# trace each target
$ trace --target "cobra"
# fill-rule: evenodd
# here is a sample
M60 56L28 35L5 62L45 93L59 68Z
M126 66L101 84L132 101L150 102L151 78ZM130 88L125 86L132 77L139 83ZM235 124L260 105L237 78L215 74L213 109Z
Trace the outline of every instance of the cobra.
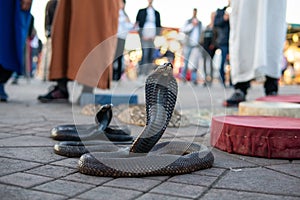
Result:
M169 142L157 143L163 134L170 120L176 103L178 86L176 80L173 75L173 67L171 63L165 63L164 65L158 66L156 70L147 77L145 85L145 96L147 119L146 124L143 130L129 148L118 148L111 152L96 152L83 154L78 161L78 168L81 173L90 175L118 177L127 176L171 175L189 173L198 170L212 167L214 160L214 156L207 147L199 144L186 142Z
M104 144L97 146L92 146L98 142L86 143L74 143L73 147L69 142L61 143L54 148L57 154L73 156L81 156L78 162L78 170L84 174L99 176L109 176L113 177L132 176L167 175L173 175L187 173L212 167L214 160L214 156L206 146L195 143L177 141L173 141L158 143L166 129L171 118L176 103L178 88L177 82L173 75L173 67L171 63L166 63L160 66L147 77L145 85L146 117L147 118L145 127L130 147L125 148ZM96 121L101 124L103 131L108 125L112 116L110 106L104 106L96 116ZM89 147L84 145L92 145Z

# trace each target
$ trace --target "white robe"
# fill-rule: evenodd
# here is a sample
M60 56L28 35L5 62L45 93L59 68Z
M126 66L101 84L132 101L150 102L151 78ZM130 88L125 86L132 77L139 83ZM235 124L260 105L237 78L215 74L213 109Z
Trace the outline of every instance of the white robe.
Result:
M231 0L231 5L232 11L230 15L230 41L229 46L232 82L234 84L241 82L249 81L260 76L265 75L274 78L279 78L281 74L281 61L283 53L283 47L285 39L286 29L286 0Z

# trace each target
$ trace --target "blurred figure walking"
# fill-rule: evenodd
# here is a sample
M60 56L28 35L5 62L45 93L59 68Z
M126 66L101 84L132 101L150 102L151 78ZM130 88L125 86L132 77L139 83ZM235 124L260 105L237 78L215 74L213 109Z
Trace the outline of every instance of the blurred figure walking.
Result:
M181 31L186 34L186 39L184 45L184 64L183 69L181 75L182 80L186 82L186 77L188 69L188 66L190 62L190 57L193 50L196 49L197 53L199 54L200 49L199 48L201 36L202 28L202 23L197 17L197 8L194 8L192 18L188 19L185 24ZM191 75L191 81L195 84L197 84L197 78L198 62L195 63L196 66L193 66L192 72Z
M57 12L56 12L51 32L52 42L52 56L49 74L49 80L57 82L56 86L51 89L47 94L39 96L38 100L44 103L49 102L55 102L68 101L69 95L67 84L69 80L75 80L82 84L91 88L96 87L107 90L110 86L112 75L112 65L114 54L116 48L119 10L119 1L103 0L90 0L86 1L78 0L64 0L58 2Z
M131 23L129 18L126 12L125 13L125 8L126 0L119 0L120 7L119 14L118 34L118 39L117 46L115 54L114 62L113 67L113 80L119 81L118 80L120 79L123 72L123 55L126 37L129 31L133 29L133 24Z
M277 95L278 91L278 81L281 75L282 55L286 33L286 0L263 0L231 0L232 12L230 18L231 31L230 36L230 51L231 75L235 90L232 96L224 102L224 106L236 106L241 102L246 100L247 91L250 86L250 82L255 78L265 76L264 89L265 95Z
M135 27L138 27L139 30L138 30L141 41L142 49L142 59L139 66L139 75L146 75L150 73L154 68L153 60L154 56L154 49L155 51L154 41L155 37L160 34L161 28L161 24L160 13L156 10L154 9L153 4L153 0L148 0L148 6L145 8L139 10L137 14L136 19Z
M24 51L29 28L32 17L30 13L31 5L33 0L0 0L0 25L1 29L0 34L0 102L7 102L8 96L5 91L5 84L9 79L14 71L20 75L24 70Z
M215 52L217 48L216 40L217 36L217 31L214 25L215 12L212 12L211 15L211 20L210 22L205 29L202 34L201 44L203 48L202 51L204 72L205 80L204 85L211 85L214 77L214 71L213 58L215 54ZM209 62L209 64L206 63Z
M230 11L229 13L230 7L230 0L228 0L228 5L221 9L217 9L216 14L214 21L214 26L218 32L217 41L217 46L221 51L221 60L219 68L220 78L221 83L226 87L225 72L225 63L229 53L229 42L230 26L229 21Z

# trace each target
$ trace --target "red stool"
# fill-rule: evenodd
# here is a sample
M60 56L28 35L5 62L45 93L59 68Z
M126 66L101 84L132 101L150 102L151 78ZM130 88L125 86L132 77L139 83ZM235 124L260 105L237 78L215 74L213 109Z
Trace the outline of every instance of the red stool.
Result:
M300 103L300 95L292 94L294 95L285 95L269 96L262 97L255 99L258 101L274 102L278 102L293 103Z
M226 152L244 155L271 158L300 159L300 119L298 118L267 116L216 116L212 118L211 133L211 145L221 150Z

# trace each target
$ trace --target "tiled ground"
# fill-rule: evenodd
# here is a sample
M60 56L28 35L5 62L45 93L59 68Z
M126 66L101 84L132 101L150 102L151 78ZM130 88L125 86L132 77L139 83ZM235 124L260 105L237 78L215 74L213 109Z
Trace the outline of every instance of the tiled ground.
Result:
M182 200L187 199L202 199L206 200L223 199L254 199L258 200L277 199L296 200L300 199L300 160L288 160L268 159L251 157L229 154L212 148L215 159L213 168L182 175L132 178L118 178L87 176L77 172L77 158L67 158L57 155L53 151L53 146L56 142L49 138L49 130L56 125L77 122L90 122L91 118L80 114L80 107L76 104L41 104L36 101L36 96L46 91L49 84L34 80L29 83L23 81L17 86L8 85L7 90L11 98L10 103L0 103L0 199L6 200L19 199L106 199L137 199L141 200L160 199ZM209 110L213 104L215 109L222 110L221 102L225 95L230 95L231 89L224 90L217 85L212 87L209 96L206 88L200 86L180 85L179 108L195 117L196 108L204 108ZM172 138L209 144L209 131L209 123L199 126L193 125L178 129L168 129L163 140L167 140ZM123 92L130 92L141 85L134 82L125 82L119 89ZM263 93L258 85L250 90L251 98L257 97ZM282 87L282 92L289 93L299 91L299 86ZM130 126L133 135L137 135L142 127ZM139 100L143 103L143 93L140 89ZM185 98L194 94L195 98ZM114 92L118 92L115 86Z

